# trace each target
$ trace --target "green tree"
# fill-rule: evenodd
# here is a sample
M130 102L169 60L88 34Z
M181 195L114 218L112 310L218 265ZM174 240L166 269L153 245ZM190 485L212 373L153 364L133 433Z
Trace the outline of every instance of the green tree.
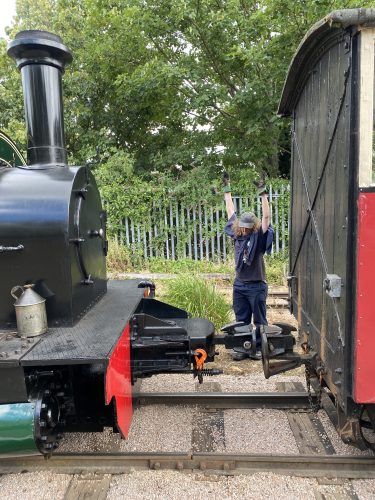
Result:
M133 175L148 177L152 171L167 172L172 175L198 168L207 173L203 181L217 174L217 164L220 160L230 170L258 171L265 168L273 175L279 173L279 156L288 147L285 139L287 124L276 117L277 106L289 63L299 42L312 24L334 9L356 6L354 1L320 0L156 0L18 0L16 21L10 32L11 36L21 29L45 29L60 34L74 54L74 61L64 76L66 133L71 163L81 163L94 154L96 145L100 147L104 155L127 151L133 161ZM0 127L18 140L22 137L22 103L19 77L12 61L7 58L5 42L0 41Z

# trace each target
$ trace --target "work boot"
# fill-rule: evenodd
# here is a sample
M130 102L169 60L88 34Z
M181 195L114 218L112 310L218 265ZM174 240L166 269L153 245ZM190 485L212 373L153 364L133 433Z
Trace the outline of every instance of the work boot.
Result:
M260 351L256 351L256 353L254 354L248 354L241 352L234 352L232 355L232 359L235 361L240 361L248 358L252 360L258 361L262 359L262 356Z

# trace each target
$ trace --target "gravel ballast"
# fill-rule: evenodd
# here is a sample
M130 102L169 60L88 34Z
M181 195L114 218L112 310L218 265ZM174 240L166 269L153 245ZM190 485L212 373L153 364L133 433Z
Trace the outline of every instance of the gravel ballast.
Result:
M5 475L0 477L0 486L1 498L9 500L32 500L36 499L41 500L59 500L64 498L64 494L72 477L66 474L55 474L51 472L36 472L34 473L29 473Z
M184 452L190 450L191 446L192 421L194 408L182 406L180 407L170 407L163 405L155 405L138 408L134 412L133 419L128 438L127 440L123 440L120 445L120 451L124 452L143 451L168 452Z
M238 409L234 410L226 410L224 413L226 453L233 453L264 454L282 454L291 455L298 454L299 452L287 419L285 412L278 410L246 409Z
M203 498L212 499L239 499L250 498L254 500L260 500L268 498L276 498L280 500L315 500L319 498L355 498L353 493L357 494L358 500L370 500L375 498L375 480L347 480L329 481L325 485L315 479L288 476L269 473L256 473L252 475L218 476L211 474L196 473L188 474L171 471L135 471L130 473L112 476L110 488L107 496L107 500L116 500L120 498L129 498L133 500L154 500L158 499L169 500L199 500ZM48 472L29 473L9 475L0 477L0 486L2 497L11 500L35 500L58 500L63 499L73 476Z
M313 480L303 480L291 481L284 477L265 474L256 474L252 476L239 476L231 477L196 474L183 475L172 471L165 471L161 472L135 473L128 476L114 477L111 484L108 500L114 500L126 496L133 499L151 499L176 500L199 500L203 498L238 499L242 498L265 499L265 491L270 491L270 481L272 481L272 498L285 499L302 498L302 492L310 490L313 484ZM305 495L304 498L314 500L314 495Z
M127 440L121 440L119 434L113 433L111 429L107 429L102 433L75 433L66 435L59 449L62 452L76 452L93 451L104 452L116 450L122 451L191 452L192 420L199 409L191 407L155 405L141 407L134 410L130 432ZM298 450L285 412L278 410L268 410L257 409L253 410L224 410L225 438L227 452L268 453L297 454ZM208 391L213 381L217 381L223 392L276 392L278 382L300 382L305 386L304 377L278 375L266 381L261 373L253 373L241 376L227 375L206 379ZM195 392L197 388L204 391L204 384L198 385L196 379L189 375L157 375L142 382L142 392ZM325 412L321 410L318 416L337 453L347 455L374 455L370 450L362 451L354 447L343 443Z
M128 498L135 499L169 499L188 500L206 498L236 499L249 498L255 500L267 498L313 500L324 498L357 498L361 500L375 499L375 480L347 480L327 481L267 473L257 473L249 475L221 476L208 473L184 473L167 471L132 471L127 474L112 476L108 499ZM103 433L67 433L58 452L178 452L191 453L193 429L197 422L197 415L204 410L200 407L154 405L135 408L128 439L122 441L119 435L106 428ZM223 411L224 423L225 448L219 447L213 451L232 453L298 455L299 451L288 421L287 413L281 410L247 409L232 409ZM8 475L0 477L0 490L4 498L15 499L63 499L72 476L47 472ZM301 382L305 388L304 376L292 375L278 375L267 381L260 372L241 375L225 375L205 379L207 391L220 389L224 392L277 392L279 382ZM195 392L199 389L205 391L191 375L159 375L142 381L141 392ZM336 452L341 455L374 455L370 450L363 451L343 443L325 412L320 410L318 416ZM218 429L218 443L221 434Z
M74 452L78 453L83 452L111 452L119 449L122 439L118 433L113 433L112 429L106 427L103 432L97 433L66 433L58 449L58 453L69 452Z
M201 384L201 390L204 391L205 382L210 382L214 381L219 383L221 388L222 392L276 392L278 382L300 382L306 386L304 377L296 376L287 376L277 375L268 380L265 379L263 373L253 373L246 375L222 375L203 379L203 384ZM143 381L142 386L142 392L192 392L196 390L197 381L190 375L177 375L160 374L152 377Z
M127 475L113 477L109 493L108 500L115 500L119 498L130 498L140 500L162 499L167 500L199 500L203 498L214 499L219 498L223 500L242 499L261 500L270 498L280 500L315 500L319 498L345 499L354 498L353 491L357 494L359 500L369 500L374 498L375 480L366 480L356 481L342 480L337 484L320 484L316 479L276 475L272 473L256 473L252 475L224 476L216 476L208 474L183 474L171 471L154 471L150 472L137 472Z

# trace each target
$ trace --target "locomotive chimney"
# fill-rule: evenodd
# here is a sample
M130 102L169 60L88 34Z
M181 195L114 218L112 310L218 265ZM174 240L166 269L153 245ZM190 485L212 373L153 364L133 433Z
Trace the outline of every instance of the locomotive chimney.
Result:
M59 36L44 31L33 30L19 32L8 47L8 55L14 58L21 73L24 97L26 126L27 126L27 162L30 167L35 169L39 168L43 169L67 165L67 156L65 145L62 94L62 75L64 71L64 66L72 61L72 55Z

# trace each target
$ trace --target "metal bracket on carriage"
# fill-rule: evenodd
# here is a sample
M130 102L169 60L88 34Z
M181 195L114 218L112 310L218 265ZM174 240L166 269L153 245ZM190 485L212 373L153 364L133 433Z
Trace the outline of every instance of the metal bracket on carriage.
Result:
M260 326L261 345L263 369L266 380L274 375L296 368L302 364L309 363L318 354L314 351L306 351L302 354L295 352L294 348L296 340L292 332L297 330L291 325L283 323L278 323L270 326L264 325Z

